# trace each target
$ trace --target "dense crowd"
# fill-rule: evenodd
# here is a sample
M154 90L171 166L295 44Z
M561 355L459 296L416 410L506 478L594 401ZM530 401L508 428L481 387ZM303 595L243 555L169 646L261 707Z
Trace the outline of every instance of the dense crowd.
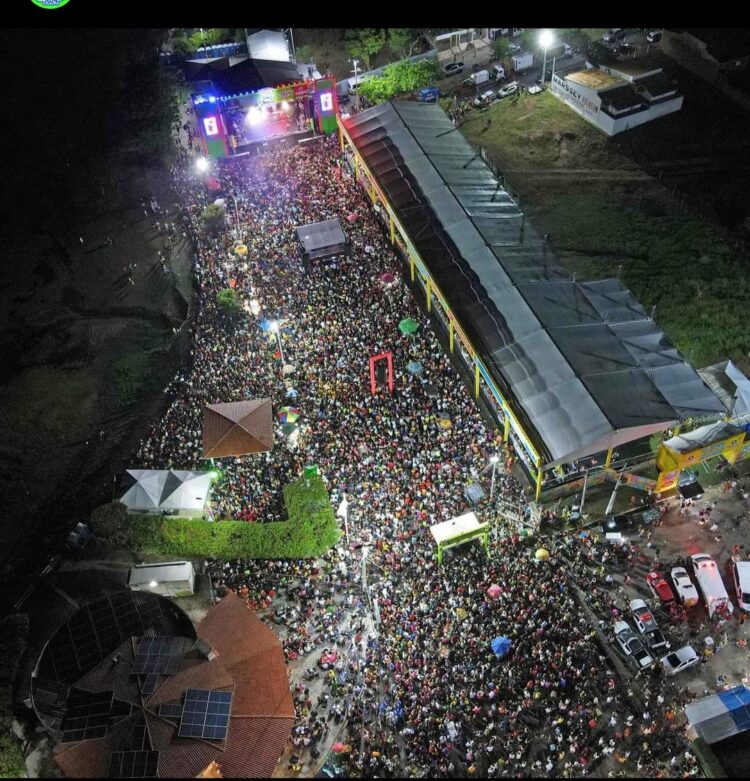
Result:
M220 191L229 201L227 230L212 236L201 224L202 209L216 197L181 166L174 169L186 226L196 245L195 271L199 287L192 365L167 388L172 404L140 449L141 467L201 467L201 423L204 403L270 396L276 412L291 399L302 415L297 438L288 439L279 429L273 453L218 461L223 475L212 496L215 515L259 522L283 517L280 489L308 463L317 463L337 503L345 494L351 503L350 524L356 545L331 551L321 562L206 562L217 597L238 593L278 626L288 660L315 650L341 654L323 672L323 695L314 699L303 682L294 687L298 718L289 768L298 769L305 750L316 760L330 721L341 724L339 766L348 776L583 776L594 772L660 774L660 757L673 757L672 774L697 772L656 695L642 713L631 690L619 683L580 597L581 588L605 611L610 610L603 571L590 560L585 543L577 541L553 551L549 561L537 562L508 523L487 557L478 543L448 552L443 568L437 565L429 526L467 510L464 487L486 471L488 457L503 445L484 422L403 282L383 281L399 271L397 259L375 212L341 159L335 137L292 148L272 148L219 171ZM351 246L349 256L304 271L295 237L296 226L336 217L344 223ZM257 300L261 313L232 320L217 309L216 294L231 282L247 301ZM385 350L394 353L395 388L370 394L368 357ZM498 474L495 494L524 513L527 493L509 473ZM365 594L358 576L361 543L370 551L372 590ZM285 362L295 368L285 373L275 335L261 327L263 319L279 321ZM497 636L508 637L512 647L505 658L497 659L489 644ZM397 323L410 316L421 324L413 338L401 335ZM236 227L249 250L245 261L232 253ZM476 512L497 524L486 500ZM418 360L423 372L412 376L405 366ZM501 591L495 600L486 593L491 584ZM441 414L449 416L450 427L439 424ZM427 394L425 379L438 391Z

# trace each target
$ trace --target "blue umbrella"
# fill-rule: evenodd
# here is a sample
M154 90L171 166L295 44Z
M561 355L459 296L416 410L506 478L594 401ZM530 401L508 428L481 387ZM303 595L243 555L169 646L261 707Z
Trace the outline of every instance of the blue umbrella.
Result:
M270 331L271 327L271 321L267 319L264 319L260 321L260 326L263 331L266 332Z
M410 374L415 375L419 374L423 370L423 366L419 362L415 361L410 361L407 365L407 370Z
M506 655L510 649L512 644L509 638L502 636L498 636L491 641L491 647L497 658L499 659Z
M287 391L286 396L290 398L294 398L298 396L298 391L293 388L289 388Z

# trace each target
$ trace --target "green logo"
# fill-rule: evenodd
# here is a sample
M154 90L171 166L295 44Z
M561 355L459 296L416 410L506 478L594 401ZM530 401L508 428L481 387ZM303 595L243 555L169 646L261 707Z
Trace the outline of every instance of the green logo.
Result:
M66 5L71 0L31 0L37 6L44 9L56 9Z

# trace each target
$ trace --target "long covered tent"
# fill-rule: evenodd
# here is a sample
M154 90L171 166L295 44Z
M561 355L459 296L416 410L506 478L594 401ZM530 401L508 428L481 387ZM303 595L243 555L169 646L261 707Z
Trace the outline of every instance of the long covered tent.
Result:
M357 175L366 177L373 201L383 201L393 237L408 255L413 280L418 270L430 312L436 299L439 313L449 326L451 349L457 332L466 361L474 368L478 396L482 377L505 422L505 439L511 430L536 471L538 496L542 470L615 447L668 428L686 417L714 416L724 411L720 401L650 319L630 291L615 278L581 284L570 278L481 155L468 143L438 106L391 100L340 123L342 138L354 150Z

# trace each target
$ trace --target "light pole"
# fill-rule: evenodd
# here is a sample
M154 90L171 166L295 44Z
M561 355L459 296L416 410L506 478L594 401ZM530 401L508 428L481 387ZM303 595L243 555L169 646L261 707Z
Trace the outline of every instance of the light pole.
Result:
M546 62L547 50L552 44L554 40L553 33L549 30L543 30L539 38L539 42L543 49L544 54L543 57L543 63L541 83L542 89L544 89L546 78Z
M490 501L492 502L494 495L494 490L496 473L497 465L499 461L499 457L496 453L490 457L490 462L492 465L491 490L490 493Z
M285 359L284 357L280 333L279 323L275 320L270 323L270 330L276 334L277 341L279 349L282 365L282 369L285 364Z
M232 196L235 208L236 219L235 234L235 238L239 240L240 234L240 221L238 208L236 195L233 192Z

